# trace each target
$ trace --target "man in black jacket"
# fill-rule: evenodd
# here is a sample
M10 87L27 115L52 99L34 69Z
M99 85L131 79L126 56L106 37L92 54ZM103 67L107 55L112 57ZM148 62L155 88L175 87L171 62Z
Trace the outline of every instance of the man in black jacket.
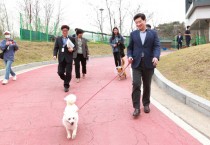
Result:
M190 26L187 26L187 30L186 30L184 35L185 35L186 42L186 46L189 47L190 45L191 37Z
M182 48L183 37L180 31L177 37L177 45L178 51L181 47Z
M75 45L75 39L72 37L68 36L69 28L70 30L69 26L65 25L64 24L61 28L62 32L62 36L57 38L55 42L54 50L53 55L55 61L58 55L58 63L59 61L58 68L58 74L63 81L64 79L64 91L66 92L70 91L69 90L70 85L69 84L71 80L72 67L73 57L73 51L75 50L75 46L74 48L70 47L67 47L67 41L69 38L74 45Z

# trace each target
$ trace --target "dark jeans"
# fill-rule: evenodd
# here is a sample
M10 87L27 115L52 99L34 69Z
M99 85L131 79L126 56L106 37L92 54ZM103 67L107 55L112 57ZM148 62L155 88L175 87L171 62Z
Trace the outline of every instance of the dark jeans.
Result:
M59 62L58 67L58 74L63 81L64 79L64 86L65 88L69 88L70 87L69 83L70 83L72 76L71 77L72 73L72 62L70 63L68 63L64 60L65 61Z
M85 74L87 73L86 64L86 58L82 55L84 54L77 54L77 58L74 59L75 63L75 68L76 78L80 78L80 63L81 61L82 69L82 73Z
M136 109L140 109L140 105L141 89L141 81L143 81L143 99L142 97L143 106L148 106L150 104L150 100L151 84L152 77L154 73L154 69L149 69L145 68L144 62L142 58L142 60L140 64L137 68L133 69L135 68L131 69L133 70L133 86L132 95L133 107Z
M190 45L190 40L186 40L186 46L189 47Z
M113 55L114 55L114 59L116 67L119 66L121 66L121 60L120 53L118 52L114 52Z
M178 47L178 51L181 47L182 49L182 42L178 42L177 49Z

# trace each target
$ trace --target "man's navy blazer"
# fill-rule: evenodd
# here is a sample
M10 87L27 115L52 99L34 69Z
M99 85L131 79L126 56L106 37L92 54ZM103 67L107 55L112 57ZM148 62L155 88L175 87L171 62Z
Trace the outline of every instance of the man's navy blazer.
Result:
M177 36L177 42L180 43L183 41L183 36L180 36L182 37Z
M62 38L64 37L60 36L62 37L58 37L55 42L53 54L53 56L57 56L58 54L58 59L59 63L64 61L64 59L67 63L71 63L73 60L73 52L69 52L66 44L64 47L64 52L62 52L63 45L63 41ZM75 39L75 38L68 36L68 37L72 42L75 46ZM73 48L75 51L75 47Z
M144 59L145 67L149 69L152 69L156 67L153 64L152 60L155 56L158 60L160 56L160 42L156 31L147 29L146 32L146 36L144 44L143 45L140 36L140 31L138 30L133 31L130 35L130 39L129 44L127 48L127 56L133 58L132 68L136 68L140 65L142 54L143 51L144 53Z

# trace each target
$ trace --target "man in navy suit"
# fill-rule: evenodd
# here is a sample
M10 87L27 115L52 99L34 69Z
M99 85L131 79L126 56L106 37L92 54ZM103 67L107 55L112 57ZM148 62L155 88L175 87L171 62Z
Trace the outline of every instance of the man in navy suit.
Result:
M183 37L181 33L180 31L177 37L177 47L179 51L179 48L182 48Z
M139 116L140 112L140 107L141 85L141 79L143 83L143 96L142 100L145 114L150 112L149 104L150 106L150 97L151 85L152 77L154 73L154 69L158 63L160 55L160 42L157 34L156 31L149 29L146 28L146 17L144 14L140 13L136 15L133 17L138 30L131 32L129 45L127 49L128 62L131 63L133 79L132 99L133 103L134 111L133 115L134 117Z

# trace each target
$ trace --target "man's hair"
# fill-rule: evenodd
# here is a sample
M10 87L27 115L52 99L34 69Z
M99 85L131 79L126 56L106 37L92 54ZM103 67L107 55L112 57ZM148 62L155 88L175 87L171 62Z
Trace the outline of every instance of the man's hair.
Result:
M78 29L79 28L75 28L75 33Z
M77 29L76 33L77 35L82 34L85 32L81 29Z
M71 28L67 25L62 25L61 28L61 30L66 29L70 30L69 29Z
M151 25L150 24L146 24L146 27L151 29Z
M191 28L189 27L191 26L187 26L187 29Z
M139 18L143 19L141 20L146 20L146 18L145 14L141 13L139 13L135 15L133 19L134 21Z

